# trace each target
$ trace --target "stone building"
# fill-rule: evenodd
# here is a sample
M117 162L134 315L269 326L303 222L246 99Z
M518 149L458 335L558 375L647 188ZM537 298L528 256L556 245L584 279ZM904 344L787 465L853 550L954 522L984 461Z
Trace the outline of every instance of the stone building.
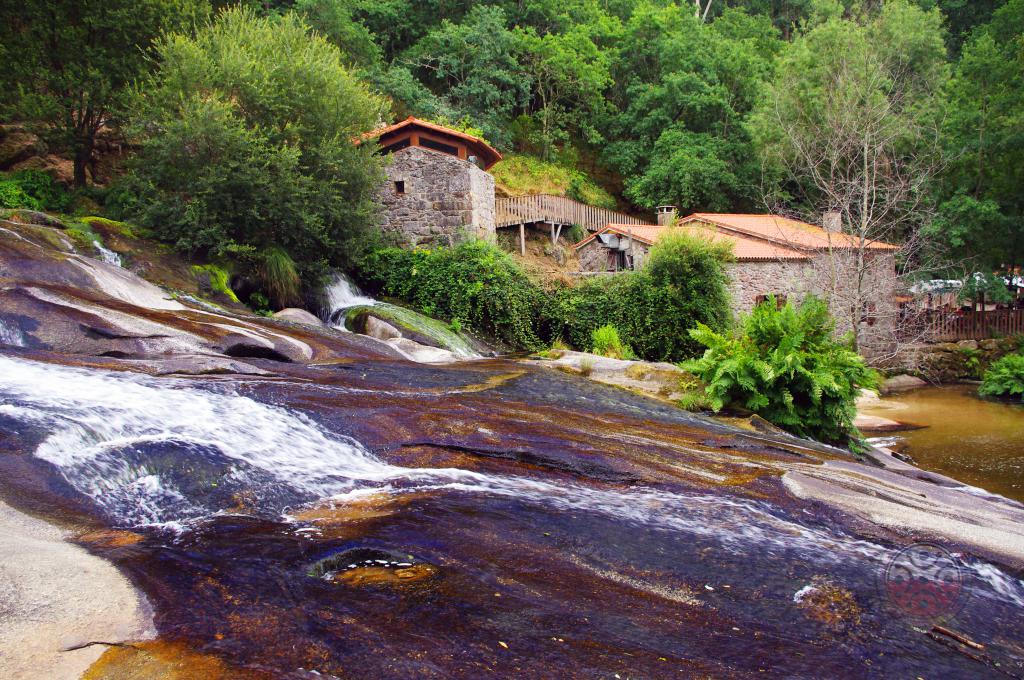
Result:
M387 180L378 191L378 200L382 206L382 230L393 235L404 245L450 245L468 237L493 239L495 232L495 209L494 178L486 171L501 159L501 155L484 141L459 131L411 117L396 124L367 134L360 141L376 140L382 153L390 156L386 169Z
M659 225L609 225L574 245L583 272L612 272L640 268L652 246L670 229L682 229L712 240L731 242L735 260L727 265L729 289L735 313L748 312L758 303L773 295L779 303L788 300L799 301L810 293L827 300L840 333L850 331L855 323L860 337L879 346L888 343L893 335L898 315L896 300L897 279L895 257L896 246L876 241L860 244L857 239L840 231L837 224L830 230L775 215L750 215L697 213L676 221L670 207L659 208Z

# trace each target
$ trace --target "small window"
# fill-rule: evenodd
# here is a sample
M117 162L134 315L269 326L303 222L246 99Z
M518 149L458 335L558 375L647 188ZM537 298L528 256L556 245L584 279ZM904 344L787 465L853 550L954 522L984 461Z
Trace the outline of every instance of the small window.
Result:
M777 309L782 309L786 304L787 300L787 296L776 292L774 295ZM755 298L755 306L768 302L772 295L757 295Z
M421 137L419 141L421 146L455 156L459 156L459 151L457 147L434 140L429 138Z
M406 192L405 181L400 180L394 182L395 190L396 194L405 194Z
M411 143L409 137L379 149L378 153L383 154L391 153L409 147Z

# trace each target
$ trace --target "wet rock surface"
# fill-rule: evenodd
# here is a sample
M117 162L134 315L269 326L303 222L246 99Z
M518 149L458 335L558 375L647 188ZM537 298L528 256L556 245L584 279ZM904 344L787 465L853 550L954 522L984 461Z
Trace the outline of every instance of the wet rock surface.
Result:
M772 432L742 431L619 388L528 363L489 359L438 366L405 361L383 342L353 334L218 311L167 298L97 265L0 231L1 289L24 308L0 307L7 341L0 350L0 492L26 506L43 507L94 525L79 543L121 568L152 602L159 641L110 648L86 677L349 677L515 677L973 677L1001 671L1024 674L1024 582L1024 506L886 458L859 463L849 453ZM947 625L986 646L984 658L935 641L907 621L879 589L879 577L902 548L918 540L938 541L958 556L966 602ZM228 373L158 375L212 355Z

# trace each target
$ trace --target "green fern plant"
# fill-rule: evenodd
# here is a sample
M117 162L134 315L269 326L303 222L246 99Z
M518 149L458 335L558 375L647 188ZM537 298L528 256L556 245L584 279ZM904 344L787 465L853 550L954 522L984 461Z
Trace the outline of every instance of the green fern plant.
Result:
M1024 354L1011 354L1005 356L993 363L985 373L979 391L979 395L1024 400Z
M706 383L704 394L710 407L716 412L729 405L739 406L758 414L774 424L794 434L834 444L857 446L861 436L853 425L856 398L862 388L877 389L880 378L848 344L834 340L834 323L824 302L811 297L798 307L788 303L779 310L773 298L760 305L742 319L736 331L720 333L703 324L690 331L693 338L708 348L701 358L685 362L680 365Z

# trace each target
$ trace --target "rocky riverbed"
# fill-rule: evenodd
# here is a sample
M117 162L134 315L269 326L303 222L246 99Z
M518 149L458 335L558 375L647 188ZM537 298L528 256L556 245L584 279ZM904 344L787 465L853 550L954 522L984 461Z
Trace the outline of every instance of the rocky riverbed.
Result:
M787 436L738 430L643 396L546 367L490 358L435 366L410 362L382 342L324 327L248 316L242 310L199 303L123 268L78 253L55 226L0 224L0 490L12 506L81 528L78 544L117 567L152 606L155 641L120 640L90 668L87 677L167 677L170 658L181 677L637 677L964 677L998 673L1024 674L1024 506L880 455L870 460ZM923 540L939 544L955 563L955 596L923 619L892 590L907 547ZM99 578L92 596L100 604L112 596ZM59 671L39 665L39 677L60 677ZM7 621L26 613L0 608Z

